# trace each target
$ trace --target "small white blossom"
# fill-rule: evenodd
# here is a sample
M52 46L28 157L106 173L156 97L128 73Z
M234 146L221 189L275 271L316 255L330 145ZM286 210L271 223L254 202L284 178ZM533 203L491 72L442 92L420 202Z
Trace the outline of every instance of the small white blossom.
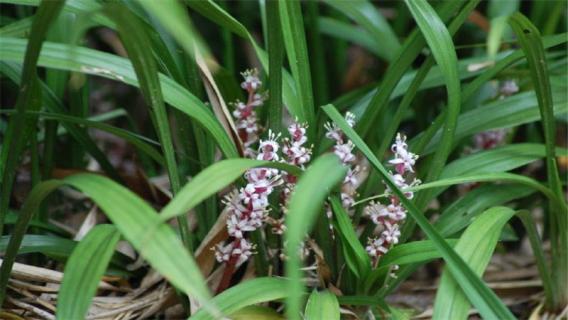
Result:
M329 123L329 122L324 125L325 130L326 128L326 132L325 136L329 139L333 140L339 143L343 140L341 129L334 123Z
M500 88L499 91L503 96L510 96L518 92L519 88L517 82L513 80L507 80L502 83Z
M402 135L398 133L394 144L392 145L391 150L395 155L395 158L389 161L389 163L394 164L397 172L402 175L407 170L414 173L413 167L415 163L418 158L418 156L408 150L408 146L406 142L406 136Z
M348 111L345 115L345 119L348 124L350 127L354 127L355 123L355 114L352 113Z
M379 257L385 254L388 250L389 249L385 246L385 242L384 239L380 238L377 238L373 239L369 239L368 244L366 248L367 253L372 257Z
M281 134L276 135L271 131L269 131L268 140L260 140L259 152L257 156L257 160L270 161L278 161L279 159L278 152L280 147L277 140Z
M508 129L497 129L478 133L474 137L474 151L478 151L492 149L504 144L508 133Z
M369 239L369 245L367 251L371 257L375 258L375 264L378 258L387 252L392 246L397 244L401 235L399 227L406 217L406 209L401 205L400 200L392 191L388 185L385 192L392 203L385 205L373 202L369 203L364 210L365 214L369 216L373 222L379 226L380 233L379 238ZM412 199L415 194L407 189L420 184L420 180L414 179L410 184L407 182L408 176L404 176L407 172L414 172L413 167L418 156L409 151L406 141L406 137L398 133L391 150L394 154L394 159L388 162L395 165L396 173L390 173L391 178L398 189L402 191L407 199Z
M353 143L350 141L346 142L348 143L343 144L339 144L334 146L334 152L344 164L347 164L353 162L356 158L352 151L354 147Z
M241 83L241 88L250 92L256 91L257 90L261 87L262 83L258 77L258 73L256 69L251 69L253 70L247 70L240 74L244 77L244 82Z
M401 234L399 230L399 226L395 223L391 223L387 221L388 222L384 222L385 230L383 230L381 234L381 238L383 238L385 243L393 244L397 244L399 242L399 238Z

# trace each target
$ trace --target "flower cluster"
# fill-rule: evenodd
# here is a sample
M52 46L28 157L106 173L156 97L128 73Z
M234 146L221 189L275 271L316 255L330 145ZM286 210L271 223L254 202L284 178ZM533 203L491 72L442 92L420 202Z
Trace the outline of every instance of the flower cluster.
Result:
M372 202L366 206L364 212L379 228L380 233L378 237L370 238L366 250L376 263L380 257L386 253L391 247L399 242L400 232L400 226L406 217L407 210L401 205L400 200L387 186L387 195L390 201L389 205L384 205L378 202ZM403 191L406 198L411 199L415 196L408 188L418 185L421 181L414 179L408 184L409 175L414 173L414 166L418 156L409 151L405 136L399 133L396 138L395 142L390 149L394 154L394 158L388 162L395 167L395 173L391 173L391 177L397 187Z
M465 147L464 153L467 154L475 153L484 150L493 149L502 145L505 144L507 136L510 130L506 128L498 128L500 129L490 130L478 133L473 136L473 147ZM498 95L499 100L519 92L519 88L515 80L504 80L500 85ZM476 184L466 184L470 186Z
M242 188L237 192L233 192L226 197L225 201L228 217L226 223L227 229L230 236L233 240L226 244L217 244L216 249L216 257L219 262L227 262L239 265L246 261L253 253L254 245L248 242L245 237L245 233L254 231L263 226L266 217L269 210L269 203L268 198L275 188L281 184L282 180L278 170L269 168L256 168L247 171L245 175L247 182L246 186ZM279 136L269 132L268 140L261 140L258 149L257 160L278 161L279 159L278 152L280 147L277 141Z
M312 150L312 146L308 147L305 146L307 139L307 124L302 124L297 122L293 122L287 127L290 137L283 138L282 146L282 150L285 162L291 165L297 166L303 169L305 165L311 160ZM284 222L284 216L286 213L289 200L297 181L297 177L288 173L282 173L284 184L281 195L281 209L283 214L279 219L269 217L267 221L272 227L272 232L276 234L281 235L285 232L286 228Z
M499 89L499 93L501 94L501 98L507 97L512 95L518 92L519 90L518 84L513 80L505 80L507 81L503 81Z
M239 136L243 142L245 147L245 155L250 157L254 156L254 151L250 146L258 141L258 136L260 129L255 109L263 105L266 98L266 94L259 93L262 83L258 77L258 73L256 69L252 69L242 73L244 80L241 84L241 88L247 92L247 101L246 103L238 101L234 104L235 109L233 112Z
M503 129L498 129L477 133L473 138L474 142L474 146L470 152L474 152L491 149L495 148L504 144L506 138L509 130L501 128Z
M325 123L326 137L335 141L333 151L348 169L346 176L344 179L341 190L341 198L343 207L349 209L353 204L356 193L356 189L358 185L358 180L357 175L360 171L360 167L356 163L357 158L353 152L354 144L344 136L344 134L338 126L334 123ZM350 112L346 112L345 119L349 126L352 127L355 125L355 115ZM328 209L328 215L330 212Z
M296 177L276 169L266 168L256 168L247 171L244 176L247 182L246 186L239 190L235 190L225 197L224 203L226 207L227 215L226 225L230 240L224 243L217 244L215 248L217 261L238 266L247 261L254 252L255 245L247 240L246 234L261 228L266 224L270 225L274 233L281 234L285 231L284 218L274 218L269 216L269 202L268 197L273 193L275 188L283 184L282 197L282 210L285 214L288 200L296 182ZM306 133L307 125L294 122L288 127L290 138L284 138L281 146L278 142L280 135L269 131L267 139L258 141L258 137L261 130L255 109L263 105L265 95L259 93L262 84L256 70L249 70L241 74L245 80L240 85L248 94L247 103L236 102L233 114L239 134L245 145L245 156L264 161L285 162L302 168L311 158L312 148L305 146L307 139ZM251 147L259 141L257 151Z

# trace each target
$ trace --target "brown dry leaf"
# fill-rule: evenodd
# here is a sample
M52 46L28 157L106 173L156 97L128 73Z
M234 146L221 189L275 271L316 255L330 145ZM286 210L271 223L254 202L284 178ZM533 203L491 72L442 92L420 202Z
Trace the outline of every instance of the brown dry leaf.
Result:
M195 54L196 64L198 65L203 82L210 102L213 110L217 118L223 126L228 135L232 138L239 153L242 157L244 154L244 146L239 136L231 115L223 98L215 82L211 72L200 52L196 47Z
M11 274L11 278L15 279L37 281L42 282L61 283L64 273L48 269L24 264L20 263L14 263ZM105 282L101 281L99 284L99 289L118 291L122 290ZM3 259L0 259L0 266L3 261Z
M326 287L329 282L330 284L331 275L331 271L324 258L323 252L313 239L308 239L308 243L314 252L317 263L317 273L322 286Z
M228 233L226 229L227 210L225 209L218 218L216 222L209 232L203 240L198 248L195 252L197 263L200 268L203 275L208 276L211 272L215 264L215 260L214 251L210 250L217 244L223 241L228 238Z
M97 223L97 214L98 208L95 204L91 209L83 221L79 229L75 235L73 239L73 240L78 241L79 241L84 238L84 237Z
M476 25L482 30L486 32L489 32L490 26L490 24L487 18L481 13L477 10L473 10L469 16L468 21Z

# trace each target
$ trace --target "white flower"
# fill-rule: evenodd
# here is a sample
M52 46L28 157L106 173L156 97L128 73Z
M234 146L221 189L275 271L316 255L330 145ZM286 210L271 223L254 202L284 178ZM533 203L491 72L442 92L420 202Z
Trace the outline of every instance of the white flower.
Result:
M359 167L357 166L353 168L348 168L348 170L343 182L343 184L352 186L353 187L357 186L358 180L357 175L359 171Z
M334 153L339 157L341 161L345 164L355 161L356 158L352 151L354 147L353 143L350 141L346 142L348 143L335 145L334 148Z
M226 223L228 232L230 236L237 238L243 238L243 232L250 232L256 230L256 227L252 224L250 220L241 218L234 214L228 218Z
M399 240L401 233L400 233L398 224L392 224L387 221L384 225L385 226L385 230L381 233L381 238L383 238L386 243L393 244L397 244Z
M248 91L255 91L261 87L262 83L258 77L258 73L256 69L250 69L252 70L247 70L240 74L243 76L244 80L245 81L241 83L241 88Z
M495 129L497 130L492 130L479 133L474 136L475 147L475 151L482 150L492 149L503 144L507 135L508 131L507 129Z
M267 140L261 140L259 147L259 153L256 160L273 161L278 161L279 159L278 153L280 146L276 140L279 138L280 134L276 135L271 131L269 131L268 138Z
M510 96L518 92L519 88L517 82L513 80L507 80L502 83L502 84L499 90L502 95L505 96Z
M345 115L345 119L348 124L350 127L354 127L355 123L355 114L352 113L348 111Z
M387 252L388 252L388 248L385 243L384 239L380 238L377 238L373 239L369 239L368 244L366 248L366 250L371 257L377 257L381 256Z
M236 264L237 268L239 266L246 261L252 256L253 252L255 246L243 238L238 240L239 242L237 247L236 245L232 252L233 255L238 257L237 260Z
M406 217L406 210L400 205L396 205L391 203L386 207L387 209L389 219L390 219L397 222L400 221L404 220Z
M347 193L343 192L342 192L340 196L341 196L342 205L344 208L348 208L352 207L355 202L353 196Z
M324 126L326 130L326 134L325 135L326 137L339 143L343 140L342 133L339 127L334 123L327 122Z
M386 207L380 203L372 201L365 207L364 212L367 216L368 215L375 224L380 225L382 224L385 218L389 217L389 213Z
M233 244L232 242L224 246L221 242L215 246L215 252L216 260L219 262L228 262L230 259L233 249Z
M299 145L303 145L307 140L306 132L307 126L307 124L302 124L295 122L292 123L292 124L288 126L288 131L294 144Z
M254 247L250 242L243 238L241 239L236 239L228 244L224 245L220 243L215 246L215 257L218 262L228 262L232 260L236 262L237 267L249 259L253 253Z
M394 164L397 172L402 175L407 170L414 173L413 167L415 163L418 158L418 156L408 151L408 147L406 143L406 137L398 132L395 143L391 147L392 152L395 154L395 158L389 161L389 163Z

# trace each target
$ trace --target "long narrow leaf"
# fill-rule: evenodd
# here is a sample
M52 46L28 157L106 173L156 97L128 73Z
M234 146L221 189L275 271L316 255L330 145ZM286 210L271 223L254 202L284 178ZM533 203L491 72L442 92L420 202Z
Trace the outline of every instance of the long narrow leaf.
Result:
M301 9L301 3L298 1L285 1L280 3L279 7L283 38L289 63L295 83L296 91L300 97L301 109L301 113L298 117L299 122L315 123L315 113L312 86L306 40ZM315 130L311 125L308 129L311 134L308 136L314 137Z
M85 317L100 280L110 261L120 237L119 233L113 225L96 225L86 236L75 249L66 265L62 282L58 297L57 319L80 319Z
M48 30L50 26L56 18L63 7L64 1L44 1L39 7L32 25L30 37L25 50L25 58L22 51L23 63L23 68L19 92L15 107L16 113L11 119L4 137L4 141L0 155L0 175L1 179L0 192L0 235L3 234L3 228L5 216L7 211L17 164L29 137L35 130L35 125L38 118L27 118L25 115L25 110L36 111L41 107L41 92L39 86L36 68L38 64L38 59Z
M106 53L90 49L46 42L41 52L38 64L42 66L52 68L86 73L121 81L131 85L138 86L134 69L128 60ZM237 151L231 139L227 135L218 121L202 102L179 84L160 73L160 82L165 102L178 109L197 121L200 125L212 135L225 155L229 157L237 157ZM26 40L0 37L0 54L4 60L22 62Z
M532 81L534 85L543 126L544 135L546 146L546 165L548 182L552 190L558 198L564 198L556 161L555 146L556 134L551 85L547 67L543 42L539 31L525 16L518 12L511 15L510 24L519 40L521 47L525 53L529 67ZM553 307L558 308L568 300L568 273L568 240L568 218L564 207L553 206L549 221L551 233L551 249L553 257L552 262L552 277L558 280L554 282L554 297L547 297L548 303L555 299L557 304Z
M156 128L164 156L169 179L173 195L177 193L181 187L181 178L178 171L170 127L159 80L157 67L154 58L148 49L151 45L149 35L145 33L143 26L136 16L123 6L117 3L109 3L105 10L106 14L115 22L120 35L136 74L137 79L146 102L149 106L154 118L154 124ZM191 248L188 222L183 216L177 220L181 238L187 248ZM168 7L164 3L163 7Z
M264 277L266 278L258 278L246 281L240 284L230 288L213 298L211 302L217 306L221 312L229 315L243 308L264 302L279 300L287 297L287 291L282 289L288 285L289 281L284 279ZM193 316L189 318L193 320L216 319L209 315L204 310L200 310Z
M178 195L161 211L161 219L164 221L185 213L193 208L201 202L222 189L242 175L245 171L254 167L264 166L282 169L287 171L295 175L300 175L301 171L296 167L282 163L262 161L246 159L229 159L214 164L202 171L189 182L180 190Z
M444 77L447 89L448 99L445 121L442 137L428 169L426 180L431 181L438 177L452 149L457 122L458 117L460 113L461 95L460 82L457 67L457 58L451 36L443 23L426 0L415 0L411 1L405 0L408 7L425 38L437 64L439 65ZM428 197L420 195L417 201L419 208L423 205L424 199Z
M340 313L339 304L335 295L328 291L319 292L315 291L311 293L306 306L304 319L309 320L317 320L321 319L338 320L340 319Z
M495 207L486 211L482 214L467 228L454 248L474 272L480 277L488 264L500 235L503 227L514 214L512 209L504 207ZM462 290L462 286L455 279L450 272L444 271L441 280L437 293L435 302L433 319L466 319L470 308L470 304Z
M489 318L510 319L515 319L510 312L497 297L467 265L456 253L433 227L414 204L407 199L402 192L396 185L384 167L369 148L331 104L323 107L324 110L328 115L343 131L347 136L359 149L367 158L391 190L395 193L402 203L407 209L410 215L424 232L436 245L454 278L461 284L463 290L471 302L480 312L485 317Z
M292 280L286 288L288 294L286 309L287 314L290 319L299 319L301 299L304 285L301 281L300 259L298 251L300 247L300 243L311 228L321 210L324 200L330 192L332 188L342 180L346 172L346 168L341 165L338 159L335 155L328 154L320 157L314 161L302 176L299 181L290 200L288 213L286 217L286 222L287 230L285 234L286 244L285 249L288 259L285 267L286 275Z
M21 230L14 233L14 237L9 243L4 261L0 270L0 294L3 294L13 262L13 258L21 242L21 236L25 231L32 216L38 209L43 199L59 187L66 185L76 188L92 199L110 219L123 236L152 266L175 286L188 295L199 300L206 310L215 316L219 316L219 312L210 301L210 294L204 279L194 259L186 250L176 234L169 225L163 223L157 213L152 207L126 188L105 177L91 174L79 174L60 180L49 180L38 184L31 192L23 206L18 224L14 230Z

